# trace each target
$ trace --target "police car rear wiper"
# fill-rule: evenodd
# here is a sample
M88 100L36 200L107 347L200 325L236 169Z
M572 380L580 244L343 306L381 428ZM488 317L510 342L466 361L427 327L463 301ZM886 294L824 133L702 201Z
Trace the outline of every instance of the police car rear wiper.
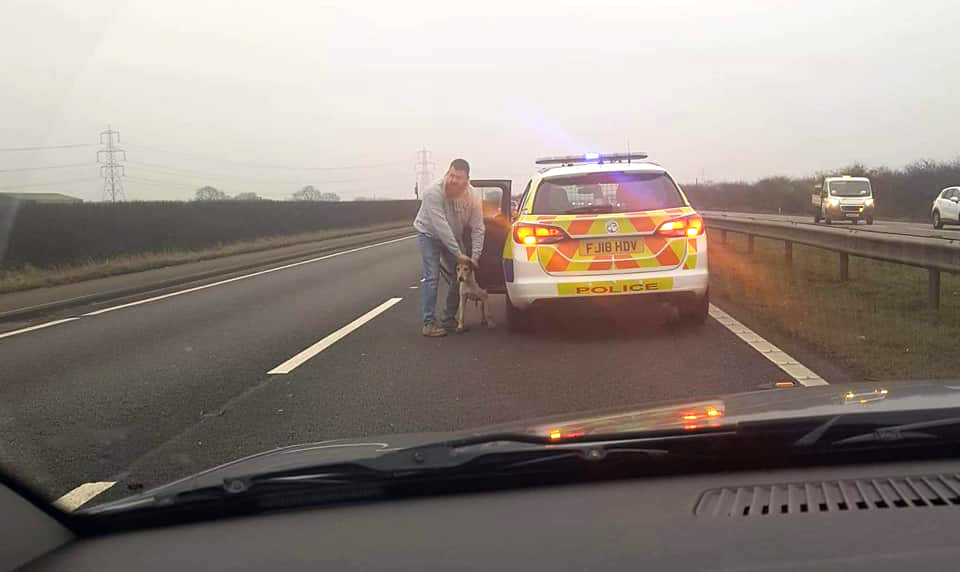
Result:
M615 208L611 205L590 205L566 210L563 214L573 214L596 213L601 214L608 213L612 213Z

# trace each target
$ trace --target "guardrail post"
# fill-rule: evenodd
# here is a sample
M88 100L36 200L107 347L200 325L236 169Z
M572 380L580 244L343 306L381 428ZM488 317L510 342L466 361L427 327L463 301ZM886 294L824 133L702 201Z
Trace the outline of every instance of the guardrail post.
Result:
M928 303L931 308L938 309L940 304L940 271L933 268L928 268Z
M839 253L839 261L840 281L849 281L849 255L846 253Z
M785 241L785 259L788 266L792 266L793 256L793 242L789 241Z
M754 253L754 245L755 237L752 235L747 235L747 253L750 254Z

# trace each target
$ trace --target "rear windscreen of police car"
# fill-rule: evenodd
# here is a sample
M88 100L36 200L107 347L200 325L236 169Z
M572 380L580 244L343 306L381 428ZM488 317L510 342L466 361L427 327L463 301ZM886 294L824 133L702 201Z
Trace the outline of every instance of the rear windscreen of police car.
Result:
M543 180L536 192L531 214L551 214L555 215L580 213L633 212L665 209L685 206L682 196L672 179L664 173L632 172L608 172L549 178Z

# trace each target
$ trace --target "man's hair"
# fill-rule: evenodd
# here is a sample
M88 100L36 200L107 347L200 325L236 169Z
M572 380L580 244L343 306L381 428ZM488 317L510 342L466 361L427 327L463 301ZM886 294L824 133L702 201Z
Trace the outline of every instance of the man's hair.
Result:
M465 160L461 158L457 158L452 161L449 168L466 173L469 177L470 171L470 167L469 163Z

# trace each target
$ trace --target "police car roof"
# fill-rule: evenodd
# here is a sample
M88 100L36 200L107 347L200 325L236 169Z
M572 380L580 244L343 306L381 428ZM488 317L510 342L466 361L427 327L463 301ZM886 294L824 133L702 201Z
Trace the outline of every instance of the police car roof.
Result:
M548 178L573 175L610 172L666 172L666 169L660 165L650 161L636 161L629 163L622 162L602 163L586 163L567 166L563 166L548 168L539 173L540 178Z

